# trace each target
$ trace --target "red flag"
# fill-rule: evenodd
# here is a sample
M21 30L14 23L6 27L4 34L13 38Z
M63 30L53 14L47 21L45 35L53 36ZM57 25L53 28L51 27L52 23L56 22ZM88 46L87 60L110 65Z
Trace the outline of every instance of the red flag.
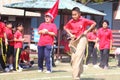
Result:
M49 10L47 12L45 15L47 15L51 16L53 20L55 19L58 13L59 0L57 0L53 7Z

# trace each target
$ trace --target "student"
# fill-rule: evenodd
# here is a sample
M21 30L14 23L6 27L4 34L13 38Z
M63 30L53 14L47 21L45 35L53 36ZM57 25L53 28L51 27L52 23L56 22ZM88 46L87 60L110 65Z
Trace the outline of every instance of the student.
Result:
M65 31L69 34L72 40L69 45L71 50L72 55L71 57L71 61L73 72L72 70L73 78L75 80L80 80L80 75L83 71L83 59L85 48L87 43L87 39L85 35L93 28L95 28L93 27L97 24L93 21L88 19L83 18L81 15L80 9L78 7L74 7L72 10L72 18L64 27ZM87 26L91 26L88 28L87 30Z
M12 70L13 70L13 63L14 49L14 35L12 31L12 23L8 22L6 24L6 30L5 30L7 37L8 41L7 54L7 61L9 65L9 69Z
M3 69L7 72L9 72L9 69L7 68L5 62L6 64L5 59L5 54L3 52L3 41L5 41L5 44L8 45L8 42L5 31L5 25L1 20L1 15L0 18L0 63Z
M23 25L22 24L18 24L17 26L17 30L14 35L14 52L15 60L15 64L14 62L15 66L14 67L16 71L21 71L22 70L20 66L19 65L19 60L21 52L21 51L23 44L24 40L22 32L23 30Z
M97 67L96 63L97 65L97 45L98 45L96 41L98 40L96 40L97 38L97 28L94 28L91 30L92 31L87 34L88 44L88 52L86 54L86 65L88 65L90 60L91 55L92 57L92 62L95 68L96 67Z
M100 54L100 65L99 66L104 69L108 69L108 68L109 64L108 66L109 56L109 52L112 47L112 43L113 37L112 36L112 32L109 28L108 25L109 27L109 22L106 20L105 19L102 23L102 27L98 30L98 36L97 40L99 40L99 44Z
M20 56L20 66L23 68L28 68L32 67L32 66L34 63L34 61L30 61L30 55L29 57L30 51L30 50L29 46L25 46L25 47Z

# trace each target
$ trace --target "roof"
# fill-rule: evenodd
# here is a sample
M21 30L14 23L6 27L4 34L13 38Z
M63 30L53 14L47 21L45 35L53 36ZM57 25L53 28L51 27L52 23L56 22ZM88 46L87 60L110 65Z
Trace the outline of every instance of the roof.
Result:
M44 10L50 9L54 4L56 1L57 0L26 0L26 1L15 3L3 5L6 7L13 8L24 9L30 11L41 11L42 12L43 11L44 13ZM80 3L70 0L60 0L59 7L59 11L65 12L63 11L69 11L73 9L73 7L79 7L82 13L90 14L101 15L103 16L107 14L104 13L99 11L92 8L86 6Z

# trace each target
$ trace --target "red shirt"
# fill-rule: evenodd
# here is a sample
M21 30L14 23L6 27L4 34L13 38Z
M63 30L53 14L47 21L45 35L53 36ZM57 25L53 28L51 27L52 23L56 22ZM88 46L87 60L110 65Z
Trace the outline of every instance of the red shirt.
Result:
M65 26L65 28L69 29L71 33L77 37L78 37L86 30L87 26L89 26L93 24L94 22L94 21L81 17L77 20L75 20L71 19Z
M96 40L97 36L97 34L93 32L89 32L87 35L87 38L90 40Z
M5 30L9 44L10 46L14 46L14 41L10 41L8 40L13 40L14 38L14 36L12 32L12 29L10 29L6 27L6 30Z
M30 61L29 53L25 52L27 51L22 51L21 55L20 56L20 60L25 61Z
M41 34L40 37L38 44L39 46L52 45L54 44L54 36L53 36L46 34ZM48 23L43 23L39 26L38 31L39 31L43 29L46 29L50 32L55 32L53 33L57 34L57 28L55 24L54 23L46 24Z
M4 36L5 28L5 24L2 22L0 22L0 38L3 38Z
M60 44L63 46L64 46L64 50L65 52L69 52L70 50L69 45L68 47L69 44L67 40L65 41L66 40L61 40Z
M20 31L17 30L14 35L14 38L18 39L22 39L23 35ZM14 44L14 48L22 48L23 44L23 42L21 41L15 41Z
M100 28L98 31L98 38L100 39L99 46L100 50L105 49L110 49L110 42L113 38L112 37L112 31L110 29L106 28L107 29L104 28Z

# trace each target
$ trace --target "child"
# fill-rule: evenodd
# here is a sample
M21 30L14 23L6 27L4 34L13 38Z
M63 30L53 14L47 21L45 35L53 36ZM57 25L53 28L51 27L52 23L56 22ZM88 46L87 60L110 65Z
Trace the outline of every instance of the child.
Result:
M72 52L71 60L73 72L72 71L73 75L73 79L78 80L80 80L80 75L83 71L83 60L85 48L87 44L87 40L86 36L83 35L86 35L93 27L94 29L94 27L96 24L94 21L86 19L82 17L81 18L81 13L79 8L78 7L74 7L72 10L72 18L64 27L65 31L69 34L72 40L69 45L71 48L71 54ZM91 26L88 28L87 30L87 26ZM75 47L72 46L76 45L75 46Z
M34 63L34 61L30 61L30 55L29 57L30 51L30 50L29 46L25 46L25 47L20 56L20 66L23 68L30 68Z
M1 15L0 18L0 63L3 69L7 72L9 72L9 69L7 68L5 62L6 64L5 59L5 54L3 52L3 45L4 41L3 43L4 40L7 47L8 43L8 42L5 31L5 25L1 20Z
M12 32L12 23L8 22L6 24L6 30L5 30L7 37L8 41L7 54L7 60L9 65L9 69L12 70L13 68L13 62L14 48L14 34Z
M15 66L14 67L16 71L21 71L22 70L19 65L19 59L21 51L23 44L24 40L22 32L23 30L23 25L22 24L18 24L17 26L17 30L14 35L14 43L15 41L14 46L14 48L15 52L14 50L15 54L14 52L15 60Z

